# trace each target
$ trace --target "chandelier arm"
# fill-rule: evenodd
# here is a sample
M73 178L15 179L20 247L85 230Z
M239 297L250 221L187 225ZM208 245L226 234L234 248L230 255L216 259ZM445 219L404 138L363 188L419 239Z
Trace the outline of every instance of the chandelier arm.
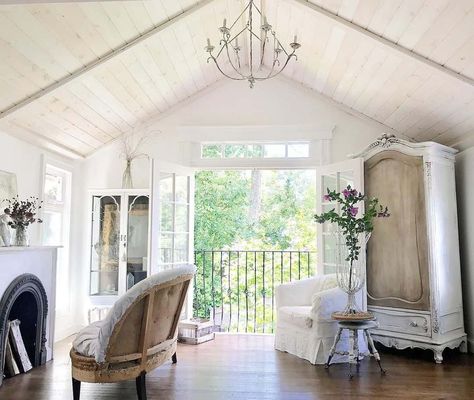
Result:
M235 20L231 26L230 26L229 30L233 30L232 29L242 16L248 9L250 5L250 3L249 3L240 14Z
M280 47L286 55L286 56L290 56L290 54L286 51L285 47L284 47L276 36L276 35L273 31L273 34L275 38L275 40L276 40ZM292 54L295 52L291 53Z
M232 80L240 81L243 80L248 80L248 77L245 76L239 73L242 77L243 78L239 78L233 77L229 75L222 70L217 62L214 57L209 57L207 61L209 62L210 59L212 59L216 65L216 66L221 73L222 74L226 77Z
M234 65L232 61L230 56L229 51L227 44L225 46L228 59L230 64L237 74L238 74L245 79L247 79L247 77L240 72Z
M289 55L289 56L281 69L279 69L276 73L272 75L268 75L267 77L263 78L255 78L255 80L260 81L261 81L272 78L280 74L286 67L291 58L294 57L296 58L296 55L293 53Z
M246 30L248 29L246 25L243 29L230 39L229 38L229 42L232 42L234 40Z
M264 60L265 51L267 35L267 33L265 30L265 36L263 40L261 52L260 63L260 69L262 68Z

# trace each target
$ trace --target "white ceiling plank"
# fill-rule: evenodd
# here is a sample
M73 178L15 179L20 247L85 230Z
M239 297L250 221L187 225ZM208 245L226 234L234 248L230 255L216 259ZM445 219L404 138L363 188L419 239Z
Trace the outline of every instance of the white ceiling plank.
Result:
M322 92L326 95L332 98L336 89L342 78L344 74L350 67L350 63L358 48L359 40L353 35L346 35L337 57L332 67Z
M349 1L345 0L341 5L337 14L338 15L343 18L351 22L357 9L359 5L360 0L353 0Z
M336 26L334 26L326 46L324 53L320 62L320 67L319 67L314 85L312 85L317 91L321 92L325 86L329 75L338 55L346 34L346 31Z
M371 21L379 5L380 0L362 0L364 1L359 1L358 5L351 20L355 24L363 28L367 28Z
M101 112L82 100L65 87L58 90L54 95L61 99L59 100L64 104L73 110L98 128L105 132L113 138L114 138L124 133L108 121Z
M394 17L398 9L401 5L404 0L391 0L379 3L377 8L374 13L373 17L371 19L367 29L381 36L382 36L386 28Z
M354 55L351 59L348 68L342 77L334 92L333 98L338 102L342 103L347 94L351 88L353 83L357 78L359 74L363 71L363 68L370 56L375 47L375 44L368 40L360 40L359 43L358 48Z
M385 62L389 55L379 47L375 47L366 61L357 77L353 82L349 90L345 96L342 102L353 109L358 98L371 83L374 76L380 69Z
M422 7L425 0L411 0L407 1L404 1L396 11L393 16L393 17L386 27L383 32L383 36L388 39L393 43L397 43L409 24L412 22L419 11Z
M399 39L398 44L410 50L412 50L420 39L430 28L434 22L447 6L450 0L427 0L419 10L416 16L406 28Z
M384 121L403 104L411 95L411 94L433 75L426 72L426 68L419 66L417 68L415 64L415 70L402 80L394 79L397 85L396 91L389 96L384 102L380 103L373 114L374 118L380 121Z
M51 124L46 120L40 119L39 116L33 113L29 110L23 109L11 119L5 121L1 121L2 123L11 123L37 133L45 137L51 138L55 142L63 145L68 148L73 149L83 155L89 154L96 148L70 135L64 131Z
M108 101L110 94L100 83L94 80L87 82L82 78L80 82L74 82L70 85L68 85L67 89L84 102L90 105L97 110L112 124L118 129L123 132L127 132L132 126L124 119L122 114L111 106L110 106Z
M305 0L287 0L298 4L311 10L322 17L327 18L361 36L362 37L368 38L378 45L383 47L389 51L402 55L408 59L413 60L417 62L446 75L453 79L459 80L470 86L474 86L474 80L459 74L444 66L442 66L414 52L412 52L392 42L369 31L360 26L350 22L319 7ZM370 4L371 2L366 3Z
M353 106L356 109L370 115L367 111L367 106L373 98L375 98L382 95L380 93L384 91L386 85L395 72L397 72L402 63L402 58L393 54L389 54L379 68L377 67L366 76L368 84L364 90L356 100ZM363 79L365 78L361 77L359 78Z
M434 138L437 141L441 143L451 143L459 141L463 137L467 135L471 135L474 131L474 116L471 117L456 125L452 126L447 130Z
M150 38L160 32L164 32L171 24L197 11L214 0L204 0L180 14L172 20L170 20L151 29L144 34L137 37L132 40L125 45L118 48L99 59L87 65L74 73L34 94L28 98L23 100L14 106L1 112L0 113L0 118L3 118L8 115L37 99L49 93L92 70L102 64L113 58L118 54L121 54L145 40Z
M417 54L428 57L445 38L452 29L456 27L469 11L473 9L474 3L472 0L457 0L449 2L449 3L432 23L429 29L422 35L420 39L412 49Z

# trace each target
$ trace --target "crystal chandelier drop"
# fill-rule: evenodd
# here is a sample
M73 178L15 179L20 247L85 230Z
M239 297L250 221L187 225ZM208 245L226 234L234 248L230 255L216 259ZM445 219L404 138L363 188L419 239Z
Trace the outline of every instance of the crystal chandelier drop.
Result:
M266 18L252 0L248 4L234 22L228 28L226 18L223 22L223 26L219 28L222 38L219 42L219 49L216 55L212 54L215 48L208 37L205 49L209 54L207 62L212 60L223 75L232 80L247 80L252 89L256 81L262 81L273 77L281 73L293 57L297 60L296 51L301 45L297 42L297 38L295 34L293 42L289 44L291 51L286 49L282 44ZM247 44L248 50L248 65L241 65L241 49L240 44ZM268 64L268 71L265 67L265 55L271 51L272 62ZM244 15L248 14L247 20L242 29L238 28L238 23ZM258 30L254 29L254 15L261 20L262 24L258 26ZM230 67L230 73L224 71L222 63L228 61ZM257 48L261 49L259 54L254 54Z

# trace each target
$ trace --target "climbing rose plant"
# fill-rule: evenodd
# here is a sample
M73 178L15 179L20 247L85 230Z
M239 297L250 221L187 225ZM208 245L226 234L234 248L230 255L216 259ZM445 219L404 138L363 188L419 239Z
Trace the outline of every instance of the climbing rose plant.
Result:
M340 193L327 189L327 194L323 196L324 201L340 203L341 209L340 213L336 212L335 208L327 212L314 216L315 221L321 224L328 221L337 225L341 234L344 237L348 252L346 259L352 267L354 261L358 259L361 247L358 239L360 234L364 233L368 236L374 229L373 222L374 218L384 218L390 216L388 208L380 205L378 198L367 199L365 195L353 189L350 185ZM364 214L358 217L360 208L356 205L365 200L366 202L365 207L366 209Z

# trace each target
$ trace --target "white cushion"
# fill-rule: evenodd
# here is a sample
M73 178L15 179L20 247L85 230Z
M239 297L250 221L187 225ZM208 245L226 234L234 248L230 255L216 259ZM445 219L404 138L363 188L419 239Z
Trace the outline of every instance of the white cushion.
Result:
M278 308L278 321L282 323L287 323L304 329L313 327L312 326L313 321L311 317L311 306L286 306Z
M104 319L93 323L80 331L73 342L73 349L80 354L85 356L94 357L97 363L105 362L105 355L108 344L114 328L117 323L122 317L133 302L143 293L152 287L175 279L183 275L194 274L196 270L196 266L189 264L185 264L153 275L141 281L133 287L117 300Z

